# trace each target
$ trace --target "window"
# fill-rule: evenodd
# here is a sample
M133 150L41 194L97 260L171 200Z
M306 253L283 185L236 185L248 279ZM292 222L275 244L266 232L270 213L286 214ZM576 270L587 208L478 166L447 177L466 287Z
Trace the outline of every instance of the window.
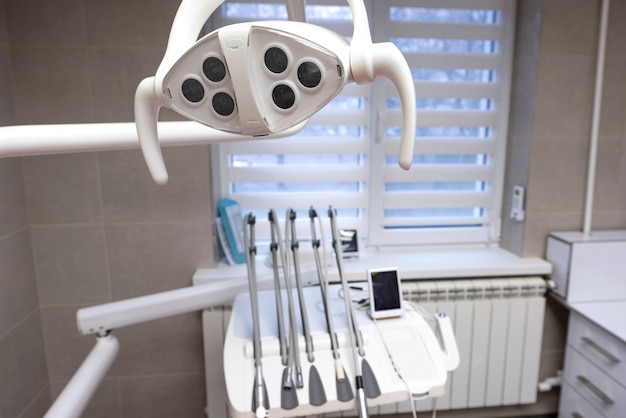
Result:
M337 209L341 227L358 229L371 245L395 245L493 243L498 242L507 127L515 2L504 0L395 0L366 2L374 42L392 41L403 52L412 70L417 96L417 122L414 165L409 172L396 166L401 114L397 93L391 83L381 78L371 85L349 84L329 105L313 117L303 131L291 138L218 144L213 151L216 189L220 196L236 199L245 211L254 211L264 220L270 207L280 212L291 206L298 211L303 233L308 232L307 210L312 204L322 213L330 204ZM262 3L239 0L225 3L213 22L216 27L241 21L287 18L286 8L282 2L266 0ZM340 0L308 0L306 21L328 28L349 38L352 33L351 13L347 2ZM264 233L263 224L258 224L259 237Z

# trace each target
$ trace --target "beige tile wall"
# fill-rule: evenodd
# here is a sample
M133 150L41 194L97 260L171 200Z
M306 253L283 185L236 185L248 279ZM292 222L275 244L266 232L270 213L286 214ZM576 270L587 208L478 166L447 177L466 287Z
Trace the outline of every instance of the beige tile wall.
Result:
M195 268L212 266L212 209L208 145L167 149L164 153L171 180L165 187L156 186L148 175L140 151L109 152L22 158L23 187L22 200L28 208L37 289L31 281L35 306L39 303L41 314L40 334L45 342L46 373L50 382L48 400L57 396L96 341L90 336L79 336L74 315L80 307L188 286ZM2 50L11 59L14 78L12 83L14 118L16 124L133 121L133 92L142 78L153 75L160 61L179 0L135 0L131 2L108 0L5 0L9 49ZM85 413L89 416L203 416L205 401L200 314L196 313L116 330L122 348L114 366ZM161 119L176 118L164 111Z
M41 416L50 401L41 317L39 307L23 187L23 181L19 159L0 159L0 418ZM11 75L9 47L4 7L4 0L0 0L0 92L0 125L14 124L14 118L11 88Z
M600 0L551 0L543 2L543 11L534 96L532 134L530 142L530 163L527 181L527 220L524 227L523 254L541 256L545 254L545 240L548 232L558 230L581 230L583 225L589 144L592 116L600 6ZM626 228L626 29L626 2L611 2L604 80L592 229Z

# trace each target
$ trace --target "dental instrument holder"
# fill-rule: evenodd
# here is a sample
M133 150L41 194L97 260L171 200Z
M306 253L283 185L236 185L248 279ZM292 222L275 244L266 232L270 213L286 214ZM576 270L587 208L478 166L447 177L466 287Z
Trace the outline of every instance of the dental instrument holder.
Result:
M354 26L351 42L331 31L315 25L292 21L251 22L226 26L216 30L198 40L197 36L209 16L222 4L224 0L182 0L174 20L164 57L154 76L142 80L136 89L134 109L138 138L148 169L157 184L166 184L168 177L159 142L157 127L159 108L170 108L186 117L235 136L235 140L253 139L280 132L304 123L338 94L345 84L352 82L359 84L371 83L378 77L388 78L395 86L399 94L402 111L402 127L398 163L404 169L410 169L413 158L416 116L415 91L410 69L400 50L392 43L372 43L366 10L362 0L349 0ZM269 53L270 60L275 52L281 57L277 62L266 64L263 58Z
M255 414L256 418L266 418L270 407L268 400L269 399L263 376L260 331L258 295L255 260L256 256L255 233L255 226L256 220L253 214L247 214L244 219L244 241L249 284L249 294L250 298L251 314L253 322L253 343L255 374L252 402L252 410Z

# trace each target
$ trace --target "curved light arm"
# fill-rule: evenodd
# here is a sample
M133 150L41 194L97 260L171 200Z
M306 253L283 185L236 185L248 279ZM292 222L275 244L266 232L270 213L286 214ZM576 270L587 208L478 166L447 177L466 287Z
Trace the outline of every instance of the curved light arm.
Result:
M288 20L302 22L306 23L306 0L285 0L287 11L288 16Z
M354 28L352 40L350 46L350 62L353 80L358 84L372 83L377 76L383 76L389 79L395 86L400 96L402 115L402 126L398 159L399 166L406 170L410 169L413 160L416 119L416 109L414 85L410 69L404 57L395 44L389 42L383 43L372 43L370 28L366 10L362 0L348 0L351 8Z
M390 80L396 88L400 98L402 113L402 124L398 162L401 168L408 170L412 165L414 149L416 122L416 98L412 75L407 63L399 49L391 42L373 44L371 49L372 61L375 76L384 76Z
M375 77L372 61L372 56L371 52L372 42L371 33L367 14L363 0L348 0L351 9L353 24L353 34L350 46L350 62L354 81L359 84L371 83Z
M160 85L166 73L171 67L174 62L196 42L204 24L211 15L225 0L182 0L176 14L171 28L165 53L160 65L155 75L159 86Z

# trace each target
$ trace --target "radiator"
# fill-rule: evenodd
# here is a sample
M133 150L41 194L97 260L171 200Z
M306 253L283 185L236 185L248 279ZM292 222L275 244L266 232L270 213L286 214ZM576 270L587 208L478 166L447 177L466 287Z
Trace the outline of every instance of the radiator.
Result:
M442 396L414 402L418 411L432 410L435 398L437 410L473 408L536 403L545 303L546 281L538 277L524 278L402 281L404 299L416 303L430 313L442 311L448 314L453 322L461 359L459 368L451 373L445 387L441 388ZM223 345L230 312L228 308L214 308L203 312L207 401L207 413L210 418L227 417L226 394L222 368ZM390 414L411 412L411 406L409 402L373 407L370 414ZM355 414L348 411L343 413L327 414L327 417L351 416Z
M453 322L461 359L459 368L452 372L444 389L445 394L435 399L438 410L500 406L532 403L536 402L545 305L546 281L541 278L531 278L443 280L403 282L404 299L415 302L431 314L440 311L448 313ZM416 408L420 411L433 409L432 400L416 401ZM396 412L407 412L411 410L409 403L397 405Z

